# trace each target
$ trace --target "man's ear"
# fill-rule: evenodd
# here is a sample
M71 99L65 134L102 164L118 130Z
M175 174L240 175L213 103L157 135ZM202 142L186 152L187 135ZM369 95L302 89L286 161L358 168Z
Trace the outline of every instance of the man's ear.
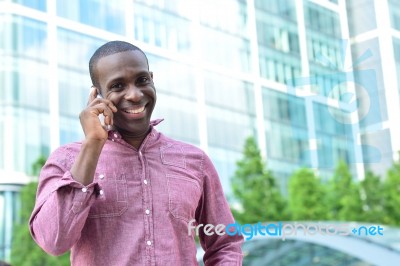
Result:
M93 85L93 87L95 87L97 92L97 95L101 97L102 97L101 91L100 88L99 88Z
M151 79L153 79L153 72L151 70L150 73Z
M102 98L102 95L100 89L94 85L91 86L93 90L93 87L96 91L97 95L96 97L98 97Z

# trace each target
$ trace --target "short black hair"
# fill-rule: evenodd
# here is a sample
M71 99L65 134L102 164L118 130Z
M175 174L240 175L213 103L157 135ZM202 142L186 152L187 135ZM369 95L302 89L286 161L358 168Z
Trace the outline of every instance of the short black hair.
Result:
M97 74L95 70L97 64L100 59L106 56L111 55L117 53L128 51L140 51L145 56L148 66L148 60L146 54L138 47L130 43L124 41L120 41L116 40L117 41L111 41L104 44L97 49L92 56L89 61L89 71L91 79L93 86L94 86L100 89L100 86L99 86Z

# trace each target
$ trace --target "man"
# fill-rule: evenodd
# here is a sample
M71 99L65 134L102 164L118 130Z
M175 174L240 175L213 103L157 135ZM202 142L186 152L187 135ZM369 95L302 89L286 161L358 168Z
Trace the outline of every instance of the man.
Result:
M218 176L209 158L198 148L166 137L154 128L161 120L149 121L156 102L156 92L146 55L137 47L125 42L113 41L102 45L90 59L89 68L93 86L87 106L80 114L80 120L85 136L84 141L63 146L52 153L41 172L36 202L30 221L31 234L37 243L47 252L53 255L59 255L71 249L71 264L76 265L197 265L194 232L189 235L188 224L194 218L198 224L230 224L234 221L224 196ZM241 249L242 237L216 234L209 235L200 230L200 241L205 251L204 260L206 265L241 265L242 256ZM99 119L99 114L104 115L104 126Z

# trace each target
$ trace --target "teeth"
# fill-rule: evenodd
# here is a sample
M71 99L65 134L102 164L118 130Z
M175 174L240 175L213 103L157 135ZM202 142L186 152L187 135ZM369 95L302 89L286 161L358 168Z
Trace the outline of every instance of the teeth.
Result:
M145 108L145 106L144 106L142 107L141 107L137 109L129 109L123 110L128 113L135 114L143 112Z

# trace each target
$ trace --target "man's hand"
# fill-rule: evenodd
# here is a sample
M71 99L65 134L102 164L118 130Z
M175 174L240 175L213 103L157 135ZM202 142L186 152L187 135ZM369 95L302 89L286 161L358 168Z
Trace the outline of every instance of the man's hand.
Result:
M80 122L82 126L86 139L87 140L98 140L103 141L107 140L108 134L106 128L113 125L113 113L117 112L117 109L113 103L109 100L101 98L97 98L98 92L94 86L89 96L87 107L80 113ZM104 118L104 125L101 124L99 117L100 114L103 114Z
M90 94L87 106L80 114L80 121L85 134L86 139L82 143L80 151L70 171L74 179L85 186L93 182L95 171L103 146L107 139L108 135L106 127L113 125L113 113L118 111L117 109L111 101L106 99L97 98L98 90L94 87ZM104 115L104 125L101 124L99 117L100 113Z

